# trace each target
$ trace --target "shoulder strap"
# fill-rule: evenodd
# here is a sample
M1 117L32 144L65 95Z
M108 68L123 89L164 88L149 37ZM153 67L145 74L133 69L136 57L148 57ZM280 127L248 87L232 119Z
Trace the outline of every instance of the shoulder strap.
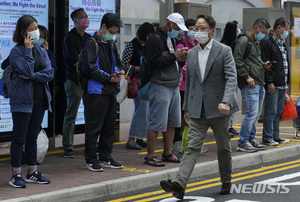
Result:
M248 34L244 33L243 33L239 35L238 34L238 39L243 36L247 37L248 41L247 42L247 46L243 56L244 59L246 59L249 55L251 51L252 47L252 42L251 42L252 40Z
M99 46L95 38L95 37L94 38L93 36L89 38L92 39L95 44L96 48L96 55L98 55L99 51Z

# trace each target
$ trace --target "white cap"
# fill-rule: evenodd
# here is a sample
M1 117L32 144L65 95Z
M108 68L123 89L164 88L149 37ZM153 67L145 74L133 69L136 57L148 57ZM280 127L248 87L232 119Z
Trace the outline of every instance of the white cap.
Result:
M188 31L187 27L185 25L184 19L182 15L178 13L173 13L171 14L166 18L170 21L177 24L177 25L180 29L184 31Z

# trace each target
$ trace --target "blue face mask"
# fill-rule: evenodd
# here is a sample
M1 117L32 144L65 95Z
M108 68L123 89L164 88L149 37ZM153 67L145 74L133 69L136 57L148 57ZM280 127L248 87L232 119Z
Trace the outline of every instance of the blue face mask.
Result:
M108 41L113 40L114 36L115 35L112 35L107 32L105 35L102 34L103 39L106 41Z
M40 46L44 44L44 39L41 39L41 38L35 42L34 43L35 45Z
M180 31L177 31L173 29L172 29L171 33L169 32L168 31L168 36L171 38L176 38L178 36L179 32Z
M265 35L260 32L257 34L255 34L255 39L258 41L262 40L265 36Z
M284 31L282 35L281 33L281 39L285 39L289 34L289 31Z
M193 40L195 39L195 32L193 31L188 31L187 34L188 37Z

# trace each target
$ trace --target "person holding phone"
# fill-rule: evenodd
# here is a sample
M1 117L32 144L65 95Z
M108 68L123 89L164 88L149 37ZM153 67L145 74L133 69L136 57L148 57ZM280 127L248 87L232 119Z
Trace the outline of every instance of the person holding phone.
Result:
M51 96L48 84L53 78L54 72L47 54L43 48L35 44L39 39L40 34L37 24L37 20L33 17L29 15L23 15L17 22L16 29L13 36L13 41L18 44L11 50L9 58L12 71L10 100L10 104L13 124L12 139L10 151L12 171L12 177L8 184L11 186L17 188L26 188L26 182L31 182L41 184L46 184L50 183L50 180L43 177L41 173L37 171L37 138L46 108L51 112ZM21 163L23 147L25 144L25 162L27 166L27 174L25 180L22 178L21 169Z

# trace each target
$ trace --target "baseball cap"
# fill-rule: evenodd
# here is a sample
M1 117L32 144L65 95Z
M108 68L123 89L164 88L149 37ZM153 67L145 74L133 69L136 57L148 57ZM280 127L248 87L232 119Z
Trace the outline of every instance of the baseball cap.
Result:
M178 13L173 13L171 14L166 18L170 21L177 24L177 25L180 29L184 31L188 31L187 27L185 25L184 19L182 15Z

